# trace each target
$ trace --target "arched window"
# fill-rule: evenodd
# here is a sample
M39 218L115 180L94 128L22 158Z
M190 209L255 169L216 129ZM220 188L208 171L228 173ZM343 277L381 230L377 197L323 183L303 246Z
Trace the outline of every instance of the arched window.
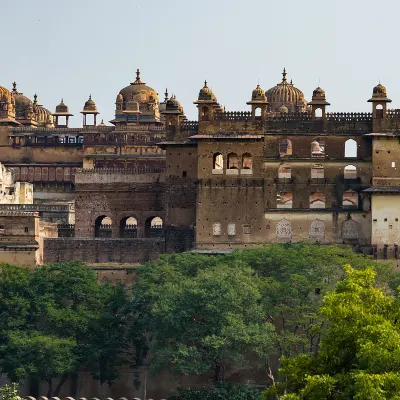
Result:
M281 179L290 179L291 177L291 168L290 166L286 164L281 164L283 165L280 165L278 173L278 178Z
M162 218L155 216L156 217L151 217L146 220L145 225L145 236L148 237L162 237L164 234L164 226Z
M324 193L320 192L313 192L315 193L311 193L309 197L309 208L314 208L321 209L325 208L325 197Z
M355 240L359 238L359 224L355 221L350 218L342 223L342 239Z
M291 239L292 237L292 225L290 221L286 219L281 219L283 220L278 221L276 227L276 235L277 239Z
M104 215L97 217L95 221L95 237L107 238L111 238L112 236L112 223L113 225L111 218L108 217Z
M322 164L313 164L311 170L311 178L314 179L323 179L324 177L324 168Z
M323 139L317 138L313 140L311 144L311 157L320 158L325 156L325 142Z
M316 219L311 222L309 229L309 238L312 239L319 240L323 240L325 237L325 225L323 221L319 219Z
M378 104L376 107L376 117L379 118L383 118L383 106L382 104Z
M261 119L261 113L262 115L261 110L261 108L259 107L258 106L255 110L255 117L259 119L260 117Z
M251 154L247 153L244 153L242 157L242 169L245 169L252 170L252 158Z
M291 140L287 139L284 139L279 142L279 149L280 155L281 157L288 156L292 155L292 144Z
M202 109L201 114L201 119L204 121L208 121L209 119L209 111L208 107L204 106Z
M293 196L292 192L278 192L277 195L277 208L281 209L284 208L292 208L293 204Z
M216 170L222 170L223 168L223 155L220 153L215 153L213 156L213 169Z
M353 165L349 165L344 168L344 179L356 179L357 177L357 168Z
M322 118L323 114L323 112L321 108L317 108L315 111L315 118Z
M345 208L358 208L359 203L358 194L357 192L350 190L349 191L343 192L342 201L342 207Z
M228 164L227 168L230 169L239 169L239 158L237 154L235 153L231 153L229 154L228 155Z
M120 220L120 237L123 238L136 238L137 236L137 222L136 218L132 217L126 217Z
M352 139L348 139L345 143L345 158L353 158L357 157L357 143L356 141Z

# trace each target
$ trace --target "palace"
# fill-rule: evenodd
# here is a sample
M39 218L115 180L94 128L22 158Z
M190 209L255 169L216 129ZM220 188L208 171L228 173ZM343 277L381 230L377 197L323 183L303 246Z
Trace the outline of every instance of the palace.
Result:
M307 101L305 94L288 81L285 69L281 82L265 92L259 84L251 93L247 111L229 112L222 107L206 81L194 103L198 109L198 121L188 121L183 108L175 96L169 97L167 90L161 103L157 91L142 82L139 70L135 80L119 92L115 101L115 118L108 124L97 124L98 110L91 95L82 108L83 127L69 128L70 109L62 100L53 113L38 103L37 95L31 100L18 91L15 82L11 91L0 86L0 161L14 173L15 181L33 184L33 203L28 210L39 216L42 232L36 234L39 245L37 263L80 259L93 266L118 271L131 267L164 253L191 250L202 252L217 252L260 245L264 243L306 241L321 243L352 244L356 250L398 263L400 234L400 110L388 109L389 100L385 86L374 86L370 100L371 113L329 113L326 92L318 86Z

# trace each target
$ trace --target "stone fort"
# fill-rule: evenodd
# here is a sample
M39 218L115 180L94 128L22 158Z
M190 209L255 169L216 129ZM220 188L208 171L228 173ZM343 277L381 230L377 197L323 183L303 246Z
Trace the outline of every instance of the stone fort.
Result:
M369 101L371 111L363 113L328 113L329 103L325 91L318 86L309 98L288 79L284 69L282 79L277 85L266 91L258 85L250 94L245 111L225 111L205 81L194 103L198 109L198 120L189 121L180 102L166 91L164 100L160 102L157 91L144 83L138 70L135 80L119 92L115 101L115 118L107 125L97 120L99 112L91 96L82 108L83 127L69 127L70 108L62 101L52 112L39 103L36 94L32 100L20 93L15 82L11 91L0 85L0 162L14 174L15 182L31 184L33 188L33 204L0 204L0 215L10 221L22 212L39 220L36 236L37 247L31 262L37 264L55 261L81 260L102 271L113 271L118 279L126 279L126 269L165 253L191 250L207 253L257 246L265 243L306 241L323 244L351 244L355 250L397 263L400 237L400 110L390 109L386 88L380 84L374 87ZM5 234L13 244L13 231L0 230L0 235Z

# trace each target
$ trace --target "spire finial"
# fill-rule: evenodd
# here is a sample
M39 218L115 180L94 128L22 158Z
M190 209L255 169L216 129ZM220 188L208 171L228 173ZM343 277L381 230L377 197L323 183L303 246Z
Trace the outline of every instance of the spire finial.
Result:
M38 97L36 93L34 95L34 104L37 104L37 97Z
M140 79L140 71L141 70L137 69L136 74L136 81L138 81L139 83Z
M284 68L282 75L283 75L283 79L282 82L286 82L287 81L286 76L287 75L286 68Z
M293 80L291 78L290 84L293 85Z
M207 85L207 80L205 80L204 83L204 88L205 88L209 87Z
M168 98L168 90L166 87L165 91L164 95L165 93L165 97L164 101L167 102Z
M92 98L91 93L89 96L89 100L93 99Z
M17 93L17 83L15 81L11 84L13 85L13 90L11 90L15 93Z

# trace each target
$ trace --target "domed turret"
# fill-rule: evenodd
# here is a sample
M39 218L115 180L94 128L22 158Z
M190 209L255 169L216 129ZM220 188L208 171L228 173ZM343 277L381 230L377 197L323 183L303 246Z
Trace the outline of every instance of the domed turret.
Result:
M303 92L294 86L292 82L288 83L286 76L287 76L286 69L284 69L282 74L283 76L281 83L279 83L274 87L266 91L266 96L269 102L270 107L269 107L272 112L277 111L279 112L279 108L283 105L287 107L289 112L302 112L306 111L307 101L305 100Z
M374 87L372 97L367 101L372 103L373 107L374 129L380 129L380 127L376 126L377 120L386 118L387 110L387 103L390 103L392 100L387 97L387 92L385 87L380 83Z
M216 112L221 112L223 111L221 107L218 103L216 97L213 92L208 86L205 80L204 86L200 89L198 99L193 103L197 105L199 112L199 120L205 121L212 120Z
M130 83L130 85L122 89L117 96L116 101L116 118L111 122L116 123L137 122L137 118L139 118L139 122L148 122L152 123L160 121L159 100L157 92L152 88L148 86L143 82L141 81L139 69L136 73L136 80ZM129 103L133 100L139 104L140 116L132 115L127 118L126 113L123 112L127 110L128 101Z
M56 127L68 127L68 123L69 119L70 116L74 116L69 112L69 110L68 106L64 103L63 99L62 99L59 105L56 106L56 108L55 113L51 114L56 118ZM59 118L61 117L65 117L65 125L60 125L59 122Z
M252 92L252 96L251 101L247 102L247 104L252 106L252 115L253 119L259 118L264 119L266 114L268 102L267 98L264 91L260 86L258 83L256 87ZM259 115L255 115L258 114L259 112Z
M204 83L204 86L200 89L198 99L198 101L217 101L216 97L211 89L208 87L207 82L206 80Z
M326 96L325 92L322 88L318 87L313 91L312 101L307 104L311 106L311 107L313 118L318 117L316 114L317 109L322 111L322 115L318 115L324 117L325 119L326 111L326 106L328 106L331 104L326 101Z
M97 107L95 103L92 99L91 95L90 95L88 100L86 101L83 109L80 114L83 114L83 126L93 125L94 127L96 124L96 116L100 113L97 111ZM93 124L88 124L87 121L87 116L89 115L93 115Z
M165 102L165 109L162 113L165 119L165 121L168 127L174 126L178 126L182 121L186 120L186 117L184 113L184 109L177 99L175 95L174 95Z

